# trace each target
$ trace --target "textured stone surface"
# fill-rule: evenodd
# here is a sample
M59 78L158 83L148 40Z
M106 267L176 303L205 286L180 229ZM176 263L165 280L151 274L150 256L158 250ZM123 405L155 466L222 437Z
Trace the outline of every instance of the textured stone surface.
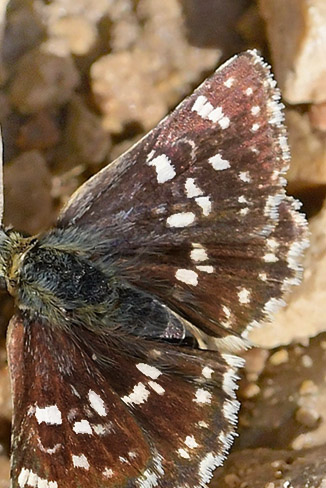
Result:
M17 145L23 151L35 149L41 150L45 150L56 145L59 141L61 136L58 122L47 112L39 112L26 119L25 123L21 125L16 141Z
M59 56L48 52L46 44L25 54L18 62L15 77L11 85L10 92L10 99L14 107L24 114L33 113L43 109L62 104L70 98L79 81L79 76L72 59L67 56Z
M164 115L167 110L167 106L162 99L158 98L151 79L148 75L151 64L150 58L146 57L140 52L136 55L130 52L122 52L120 53L104 56L94 63L91 70L92 87L96 100L104 115L104 124L107 129L112 132L121 132L126 124L131 122L138 123L148 129L154 125Z
M326 100L326 59L325 55L326 33L326 4L324 0L259 0L261 14L265 20L268 38L273 58L275 73L282 89L284 98L289 102L294 104L311 102L318 103Z
M317 111L317 106L312 106L312 112L306 112L302 113L296 110L288 110L286 118L289 134L289 140L291 147L292 161L288 176L289 183L294 191L300 190L310 186L326 185L326 133L320 130L320 126L322 123L321 114L321 110ZM316 119L319 113L319 121Z
M9 488L9 477L10 463L8 457L5 455L1 455L0 458L0 488Z
M301 452L294 455L291 450L254 449L250 449L240 452L235 452L230 455L223 468L218 469L215 477L211 484L211 488L321 488L325 488L326 484L326 471L325 446Z
M90 72L92 89L96 100L103 114L105 127L112 132L121 132L129 123L138 124L147 130L157 123L166 113L169 107L177 102L182 92L187 87L206 70L217 64L220 54L219 49L205 49L190 45L187 41L182 9L178 0L168 0L161 3L161 7L157 9L157 2L150 0L141 0L137 6L137 14L143 25L142 31L135 28L135 19L128 10L121 23L117 24L114 34L113 46L117 52L100 57L92 66ZM126 39L124 33L130 29L130 37ZM131 45L131 50L120 50Z
M3 365L0 371L0 413L1 411L0 424L4 420L11 422L12 409L10 393L10 384L9 379L8 368L3 361ZM2 440L0 434L0 439Z
M32 234L49 227L54 219L51 192L51 175L41 154L37 151L31 151L22 154L4 168L4 172L5 190L4 194L5 200L5 206L4 221L6 225L11 225L15 228Z
M67 123L64 137L63 154L59 166L67 168L83 164L87 165L98 164L104 161L109 151L111 144L109 132L104 129L99 116L90 110L79 96L74 96L67 108Z
M253 382L246 366L239 394L242 400L239 424L239 435L235 445L235 449L241 449L261 447L280 449L292 449L297 451L318 446L326 445L326 375L326 334L324 333L311 340L307 346L295 345L271 352L264 368ZM246 386L250 383L259 387L259 393L254 396L243 395ZM253 352L249 351L246 356L250 358Z
M51 36L65 43L67 51L78 56L86 55L91 49L95 43L97 34L95 25L82 15L76 15L74 16L66 16L58 19L50 25L49 32Z
M326 103L322 103L314 105L313 104L310 108L309 115L311 125L313 128L318 130L324 133L326 132Z
M239 426L239 435L231 454L223 467L217 470L211 487L226 488L257 487L272 488L310 487L326 488L326 466L325 461L326 439L326 384L325 377L326 355L326 334L322 334L312 340L307 347L296 345L271 352L267 360L267 351L250 350L245 355L247 360L239 393L242 403ZM252 397L242 395L248 384L258 386L259 394Z

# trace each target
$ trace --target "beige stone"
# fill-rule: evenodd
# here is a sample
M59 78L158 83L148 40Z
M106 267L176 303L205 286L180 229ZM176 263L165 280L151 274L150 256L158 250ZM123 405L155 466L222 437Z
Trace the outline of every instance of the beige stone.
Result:
M9 164L4 167L4 197L5 204L4 221L5 225L11 225L18 230L21 230L33 234L47 228L53 223L54 216L51 193L51 175L48 169L45 161L40 152L34 150L22 154L15 159Z
M112 29L113 52L98 59L90 68L91 85L95 99L104 117L105 128L113 132L122 132L126 125L135 124L149 130L196 84L202 79L202 74L206 71L212 71L217 65L222 52L217 48L201 48L188 42L184 15L180 3L176 0L167 0L159 6L155 0L141 0L137 6L137 15L143 24L141 29L135 25L135 20L128 10L123 21ZM130 24L130 38L123 35ZM130 50L120 50L124 47Z
M317 185L326 184L326 134L315 130L311 122L311 118L308 112L302 113L295 110L288 110L286 113L286 120L288 128L292 159L289 171L287 177L292 190L300 190Z
M273 68L285 99L290 103L294 104L314 102L321 102L326 100L326 57L325 53L326 37L326 0L259 0L260 11L266 23L266 28L273 59Z
M76 16L68 16L59 18L49 26L50 35L56 38L63 40L65 42L68 51L75 55L80 56L86 55L91 49L95 43L97 34L95 25L85 17L74 15Z
M72 59L68 56L62 56L54 54L48 51L48 46L46 43L37 48L30 51L21 58L17 64L15 76L10 88L10 102L23 114L34 113L40 110L65 103L71 96L79 81L79 75Z

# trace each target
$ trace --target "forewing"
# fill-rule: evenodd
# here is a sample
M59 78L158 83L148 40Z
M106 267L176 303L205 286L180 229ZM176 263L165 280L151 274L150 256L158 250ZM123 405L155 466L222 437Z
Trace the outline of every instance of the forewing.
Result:
M248 325L260 320L283 295L282 284L297 281L297 258L305 244L305 224L291 201L285 199L283 174L288 165L288 151L279 96L269 69L255 52L247 52L234 58L222 66L171 114L133 148L86 183L72 198L61 214L58 227L78 226L99 228L108 242L106 251L117 265L128 281L156 295L172 308L206 331L221 338L231 333L242 333ZM281 222L280 215L288 217Z
M97 345L97 338L82 330L83 342L62 331L37 322L28 322L17 316L12 319L8 340L8 353L13 391L14 411L12 441L12 488L36 487L57 488L122 487L139 488L190 486L195 487L206 486L215 468L222 463L226 449L230 446L238 404L234 397L235 370L241 361L234 356L143 342L145 348L142 354L128 356L113 347L103 338ZM106 364L99 363L93 351L96 343L100 352L109 359ZM85 344L93 344L90 352ZM133 341L128 338L129 349Z

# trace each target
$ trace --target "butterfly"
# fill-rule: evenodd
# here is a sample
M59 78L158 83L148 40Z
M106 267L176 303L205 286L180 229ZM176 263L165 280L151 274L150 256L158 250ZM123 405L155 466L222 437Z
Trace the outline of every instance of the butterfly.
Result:
M233 439L239 404L235 396L237 372L243 361L236 354L247 345L247 332L283 304L283 294L300 280L300 255L307 244L305 219L298 211L298 203L285 194L285 174L289 157L279 93L268 67L255 51L248 51L229 60L138 143L84 184L71 198L63 209L54 228L40 235L28 237L2 227L0 233L0 275L2 287L14 297L16 310L9 327L7 345L13 396L12 452L11 475L13 488L72 488L105 487L152 488L156 487L195 488L207 486L216 467L222 465Z

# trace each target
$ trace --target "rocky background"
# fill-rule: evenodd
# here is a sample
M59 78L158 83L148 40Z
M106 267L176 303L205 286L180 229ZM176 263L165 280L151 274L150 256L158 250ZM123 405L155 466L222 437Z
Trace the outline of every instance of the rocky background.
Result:
M279 313L273 322L252 333L251 339L257 347L246 353L247 362L240 385L239 396L242 401L239 424L239 436L224 467L217 471L211 488L326 488L326 206L324 202L326 192L326 0L165 0L161 2L154 0L0 0L1 33L0 88L0 115L5 147L5 223L30 233L38 232L54 223L59 209L75 189L89 176L114 159L144 134L224 60L243 49L257 47L272 65L283 94L293 161L288 174L289 192L301 198L310 221L311 248L306 252L304 282L291 296L287 307ZM5 349L5 332L13 304L6 298L0 298L0 488L9 487L9 440L11 409Z

